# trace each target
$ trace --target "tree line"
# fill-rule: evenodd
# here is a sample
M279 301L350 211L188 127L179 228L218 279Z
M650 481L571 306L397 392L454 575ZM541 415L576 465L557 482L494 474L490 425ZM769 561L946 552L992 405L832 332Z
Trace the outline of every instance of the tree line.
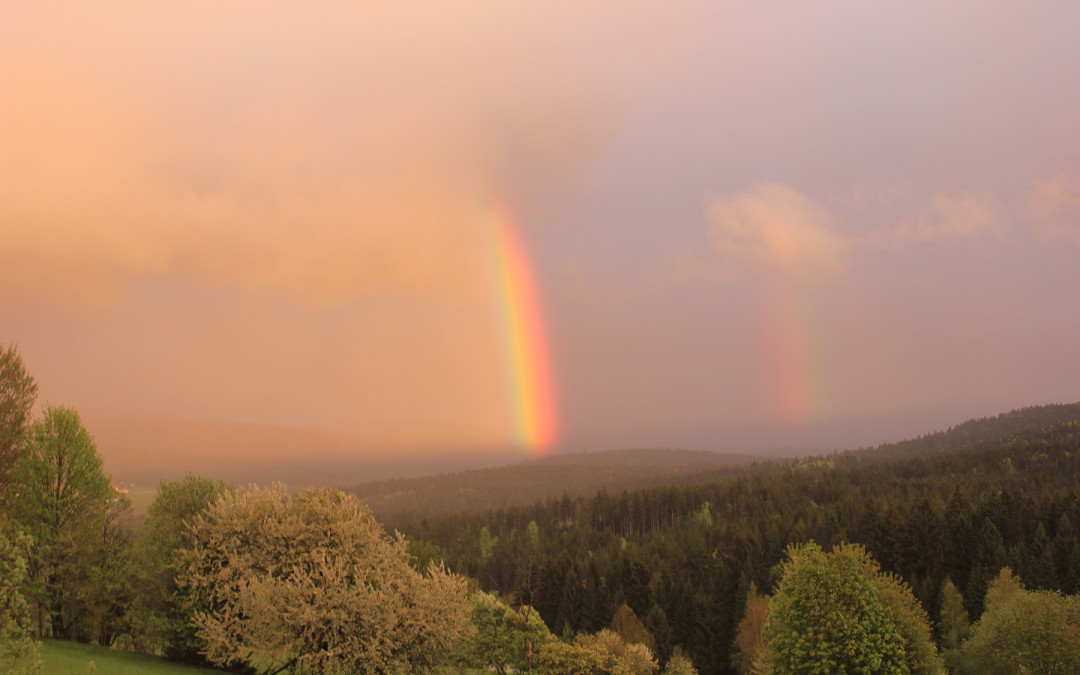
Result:
M554 499L480 514L425 517L389 535L355 495L329 489L290 492L281 486L239 488L198 476L162 483L143 523L135 525L126 496L111 485L90 435L73 409L49 406L31 420L36 388L13 347L0 350L0 670L36 673L35 638L56 637L123 647L240 672L344 673L452 672L469 668L498 672L626 674L853 672L1067 672L1077 669L1080 573L1080 498L1074 486L1080 455L1080 423L1063 408L1033 410L963 425L947 433L876 449L763 465L759 471L710 482Z
M733 672L734 641L751 588L773 589L788 545L813 541L825 547L858 542L887 572L905 580L929 616L937 620L942 610L941 590L947 581L961 594L964 611L974 618L982 615L987 588L1005 566L1011 568L1028 588L1074 594L1080 589L1080 498L1075 483L1080 464L1080 424L1056 414L1053 424L1013 431L1016 417L992 425L1010 427L1005 435L973 434L970 426L962 428L964 441L952 446L935 437L933 454L913 457L885 445L887 459L866 451L779 463L763 473L704 485L683 485L558 499L476 515L430 517L402 526L418 556L445 560L449 568L476 579L484 588L530 599L548 626L559 635L593 632L609 625L621 604L630 606L654 637L661 661L679 646L703 672Z
M357 496L333 489L308 489L298 493L280 486L240 488L192 474L179 481L163 481L140 526L132 522L130 502L105 473L92 437L73 408L46 406L38 419L31 419L37 389L16 350L0 348L0 505L0 672L39 673L36 638L50 637L124 648L243 673L403 673L465 668L524 670L568 675L585 672L655 675L661 669L652 651L612 629L563 641L552 635L535 610L478 590L473 582L435 562L413 556L403 535L387 533ZM669 660L665 674L684 675L696 672L686 657Z

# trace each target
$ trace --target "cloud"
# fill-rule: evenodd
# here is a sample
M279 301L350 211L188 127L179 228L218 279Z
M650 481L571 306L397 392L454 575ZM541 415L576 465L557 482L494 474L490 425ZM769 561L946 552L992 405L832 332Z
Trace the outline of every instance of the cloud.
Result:
M708 206L709 238L714 248L720 253L776 266L786 272L805 279L822 280L836 277L844 270L851 241L846 237L831 230L832 218L825 210L792 188L779 184L764 184L750 192L732 197L719 197Z
M941 195L934 197L929 205L903 223L895 230L886 235L895 242L929 243L945 239L968 238L979 237L998 229L997 207L991 195L978 195L964 194L956 197Z
M858 233L838 227L842 218L789 186L770 182L738 195L717 198L707 207L708 233L713 249L723 257L745 260L774 267L800 280L816 282L830 281L844 274L851 259L866 249L893 249L909 245L927 245L946 240L979 238L999 230L998 206L993 196L988 194L936 195L921 206L909 186L861 192L846 203L859 218L886 224L880 228ZM669 257L663 266L673 283L687 278L685 256ZM704 263L694 261L693 276L700 279L709 276ZM896 222L899 213L899 224L889 227L887 222ZM848 212L848 220L857 217Z
M1027 203L1027 214L1032 224L1041 231L1052 235L1066 237L1080 243L1080 176L1063 173L1058 173L1050 177L1033 181L1032 187Z
M379 10L351 3L320 3L301 10L288 3L236 3L228 7L198 2L174 5L117 7L105 12L74 6L55 13L28 5L6 7L0 15L0 87L5 103L0 109L0 291L9 295L87 299L110 297L144 275L179 275L333 301L375 294L467 292L486 283L485 220L494 202L524 194L540 181L590 159L619 125L619 97L609 73L615 55L630 45L672 41L677 31L652 31L669 21L662 12L632 11L625 26L602 22L606 7L590 8L603 32L568 30L565 13L542 7L526 14L483 2L470 9L407 4ZM600 45L613 56L584 58Z

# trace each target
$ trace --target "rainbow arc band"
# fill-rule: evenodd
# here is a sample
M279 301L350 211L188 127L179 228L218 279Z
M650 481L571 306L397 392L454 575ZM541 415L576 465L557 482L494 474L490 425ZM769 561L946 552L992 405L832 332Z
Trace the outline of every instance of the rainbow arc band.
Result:
M524 449L533 453L544 453L555 440L557 428L548 352L540 301L529 261L516 231L515 223L507 209L494 211L491 219L498 279L500 313L513 405L515 440Z

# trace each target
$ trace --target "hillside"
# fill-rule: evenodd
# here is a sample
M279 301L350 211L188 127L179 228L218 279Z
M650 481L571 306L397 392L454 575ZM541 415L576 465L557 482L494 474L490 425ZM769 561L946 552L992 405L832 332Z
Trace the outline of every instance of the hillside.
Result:
M479 514L434 517L401 526L419 557L444 560L451 569L477 579L482 587L529 600L552 630L592 632L610 624L619 604L626 602L656 639L662 656L681 645L702 672L731 672L731 648L751 584L766 593L774 591L775 567L790 544L814 541L827 548L838 542L859 543L888 571L908 582L931 618L939 616L941 587L947 578L957 586L972 620L980 615L988 582L1008 565L1028 588L1080 592L1080 507L1076 487L1080 471L1080 405L1024 409L961 424L946 431L899 444L763 465L740 472L708 472L723 479L653 487L533 503Z
M698 482L703 475L715 476L721 473L739 474L757 458L750 456L675 449L622 449L548 456L511 465L415 478L385 480L366 483L349 488L372 508L379 520L389 526L428 515L454 513L477 513L493 509L523 505L553 497L587 495L602 489L613 492L659 485Z
M994 416L968 420L947 429L900 442L883 444L874 448L853 451L853 455L881 459L896 459L968 449L987 443L995 442L1005 437L1036 429L1043 429L1080 419L1080 402L1065 404L1053 404L1021 408Z
M790 460L680 449L622 449L555 455L509 465L410 478L373 481L346 488L368 503L380 520L391 527L428 516L446 514L477 514L489 510L525 505L552 498L587 496L602 489L612 494L654 486L700 484L727 480L750 473L769 473L787 466ZM946 429L903 441L822 456L841 466L963 451L1010 435L1080 419L1080 403L1028 407L989 417L968 420Z

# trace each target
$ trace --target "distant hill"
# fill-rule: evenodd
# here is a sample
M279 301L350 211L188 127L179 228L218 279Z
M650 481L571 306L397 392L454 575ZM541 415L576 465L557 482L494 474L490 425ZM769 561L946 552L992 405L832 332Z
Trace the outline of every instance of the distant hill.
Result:
M627 602L653 633L681 646L702 672L726 672L751 583L766 594L776 589L776 568L790 544L814 541L825 547L841 542L858 543L887 572L907 582L929 616L940 616L941 589L946 578L955 583L969 616L979 618L989 582L1007 565L1028 588L1059 590L1068 596L1080 592L1080 500L1076 499L1080 470L1080 404L1038 406L963 423L941 432L872 448L701 472L690 482L538 502L480 513L429 517L399 526L419 558L444 561L451 570L471 576L485 589L527 599L549 627L588 633L610 625L617 608ZM604 458L596 465L575 468L604 474Z
M390 526L435 515L480 513L489 510L530 504L552 498L587 496L603 488L611 493L667 485L703 484L727 480L749 473L767 473L782 469L795 460L679 449L622 449L550 456L513 465L405 479L385 480L365 483L349 488L370 506L380 520ZM1080 420L1080 403L1026 407L991 417L968 420L947 429L904 441L817 456L843 465L858 464L963 451L1027 431Z
M423 452L342 433L220 420L152 419L127 420L88 419L86 423L103 458L105 469L116 481L143 486L157 486L161 479L176 480L191 473L242 484L282 482L294 487L340 485L385 478L427 475L506 463L515 457L508 452Z
M968 449L983 443L994 442L1005 437L1036 429L1042 429L1080 420L1080 402L1065 404L1052 404L1020 408L994 416L968 420L942 431L899 442L884 444L875 448L855 450L855 454L881 459L896 459Z
M660 485L698 482L700 475L745 467L760 459L752 456L679 449L619 449L613 450L555 455L506 466L480 469L417 478L385 480L361 484L348 489L370 506L379 520L390 525L428 515L454 513L477 513L488 510L526 504L550 498L583 496L604 489L613 492Z

